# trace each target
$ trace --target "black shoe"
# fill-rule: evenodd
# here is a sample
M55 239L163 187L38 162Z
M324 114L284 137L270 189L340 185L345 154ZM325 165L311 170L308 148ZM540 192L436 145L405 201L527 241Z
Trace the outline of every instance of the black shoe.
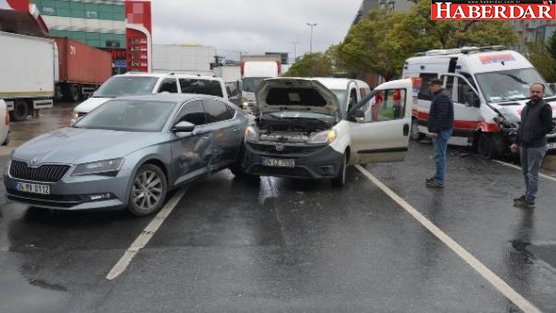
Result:
M532 209L535 207L535 203L534 200L530 200L526 198L523 198L523 199L519 201L515 201L514 204L516 206L523 208Z
M427 181L426 183L426 187L433 188L435 188L440 189L444 187L443 183L439 183L439 182L433 179L432 181Z
M518 198L513 199L514 203L517 202L522 202L527 198L525 197L527 196L523 195Z
M428 183L433 182L435 180L435 176L428 178L425 180L427 184Z

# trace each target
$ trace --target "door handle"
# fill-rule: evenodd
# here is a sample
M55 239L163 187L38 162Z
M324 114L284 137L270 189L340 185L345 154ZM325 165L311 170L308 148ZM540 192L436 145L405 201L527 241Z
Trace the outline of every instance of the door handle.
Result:
M404 124L403 130L403 134L404 136L408 136L410 127L409 128L409 124Z
M239 130L238 128L234 128L233 127L232 132L236 133L240 131Z

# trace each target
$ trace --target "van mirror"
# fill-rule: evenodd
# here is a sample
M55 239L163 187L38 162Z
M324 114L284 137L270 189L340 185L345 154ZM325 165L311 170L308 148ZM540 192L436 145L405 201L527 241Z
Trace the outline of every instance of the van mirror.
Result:
M466 95L466 102L467 106L472 107L480 107L480 100L478 96L472 91L469 91Z

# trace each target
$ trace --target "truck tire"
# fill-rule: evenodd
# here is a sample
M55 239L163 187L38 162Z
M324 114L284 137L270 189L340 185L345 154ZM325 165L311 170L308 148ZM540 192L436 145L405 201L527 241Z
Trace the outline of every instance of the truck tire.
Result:
M28 113L29 115L29 110L27 102L23 100L18 100L14 102L14 108L12 112L12 119L15 121L25 121L27 118Z
M81 98L81 93L78 85L72 85L69 89L69 100L72 102L78 102Z
M334 187L341 187L345 185L346 181L346 176L347 160L347 156L344 152L344 155L337 176L331 180L331 185Z

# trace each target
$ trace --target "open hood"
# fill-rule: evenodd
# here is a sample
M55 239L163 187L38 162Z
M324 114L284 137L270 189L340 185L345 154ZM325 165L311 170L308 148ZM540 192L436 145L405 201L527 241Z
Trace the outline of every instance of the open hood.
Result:
M286 111L306 112L319 113L334 116L341 117L341 109L336 95L317 80L309 78L274 78L264 80L256 91L256 102L260 113L268 113Z

